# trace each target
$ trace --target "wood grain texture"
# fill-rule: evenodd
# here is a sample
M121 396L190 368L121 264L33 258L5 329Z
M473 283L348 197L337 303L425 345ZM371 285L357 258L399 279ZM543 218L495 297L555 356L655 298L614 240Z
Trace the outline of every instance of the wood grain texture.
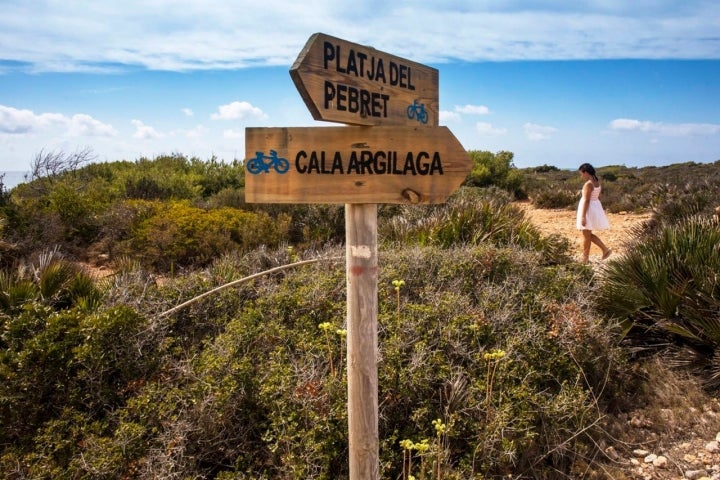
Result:
M408 107L415 103L422 104L427 116L424 126L437 126L439 117L439 74L437 69L389 54L370 47L356 44L321 33L312 35L290 69L291 77L314 119L356 125L419 125L418 117L408 117Z
M421 204L442 203L462 184L472 167L472 162L467 152L447 127L380 126L376 127L307 127L285 128L246 128L245 189L246 202L253 203L370 203ZM274 150L278 157L287 161L287 171L281 173L273 168L253 173L253 161L259 155L267 157L262 162L272 162L267 156Z
M377 243L377 204L358 205L346 204L345 209L346 239L347 313L347 365L348 389L349 464L350 480L379 479L378 388L377 360L378 356L377 319L378 300L377 279L378 270Z

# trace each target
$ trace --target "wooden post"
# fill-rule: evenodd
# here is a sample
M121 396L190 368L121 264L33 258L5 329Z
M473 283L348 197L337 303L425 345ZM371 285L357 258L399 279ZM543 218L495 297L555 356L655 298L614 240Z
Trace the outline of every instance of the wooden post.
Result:
M311 36L289 72L314 119L359 126L325 127L246 128L245 143L245 198L248 203L345 203L346 242L348 419L349 431L349 480L377 480L379 476L377 293L377 203L410 204L442 203L460 186L472 169L473 163L462 145L447 128L439 126L438 71L433 68L317 32Z
M377 278L378 272L377 245L377 204L345 204L346 245L347 311L347 366L348 388L349 464L349 480L377 480L379 476L378 388L377 358L378 354L377 326L378 294Z

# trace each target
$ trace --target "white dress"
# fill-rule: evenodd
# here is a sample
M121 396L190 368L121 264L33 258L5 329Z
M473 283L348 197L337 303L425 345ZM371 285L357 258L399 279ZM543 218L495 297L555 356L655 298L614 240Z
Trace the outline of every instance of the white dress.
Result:
M582 210L585 200L584 195L581 199L578 206L577 213L576 226L578 230L605 230L610 228L609 221L605 213L599 198L601 191L601 186L593 188L591 193L590 200L586 214L586 223L584 227L582 224Z

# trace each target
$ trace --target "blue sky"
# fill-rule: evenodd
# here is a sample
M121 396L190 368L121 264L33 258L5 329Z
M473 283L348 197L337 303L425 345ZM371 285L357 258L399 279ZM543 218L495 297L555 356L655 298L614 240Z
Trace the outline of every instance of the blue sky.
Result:
M289 69L312 33L321 32L439 69L440 125L447 125L467 150L513 151L518 168L549 164L572 169L581 164L638 166L720 161L720 3L715 0L596 0L584 1L548 0L396 0L220 1L126 0L122 2L0 0L0 171L27 170L39 151L72 152L90 148L97 161L131 160L171 153L224 160L243 159L245 127L330 126L327 122L314 121L290 78Z

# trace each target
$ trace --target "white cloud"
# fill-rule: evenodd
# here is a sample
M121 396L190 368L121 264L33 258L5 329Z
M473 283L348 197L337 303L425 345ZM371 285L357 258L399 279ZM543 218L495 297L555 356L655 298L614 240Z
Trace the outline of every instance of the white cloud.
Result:
M220 0L176 0L169 9L167 1L126 0L119 2L44 2L41 9L33 2L4 2L0 23L0 41L3 59L19 64L1 66L38 72L107 71L122 70L124 66L177 71L242 68L250 66L291 65L311 32L322 31L423 63L448 61L584 59L619 58L719 58L717 21L720 8L715 0L666 0L631 2L488 2L417 0L409 7L402 2L380 6L377 2L353 5L353 9L339 8L335 0L317 0L310 9L302 3L288 0L230 3ZM400 25L425 25L430 17L434 26L411 38ZM282 29L261 28L257 25L282 25Z
M489 123L482 122L478 122L476 125L476 129L478 133L482 136L492 137L497 136L503 135L507 133L507 129L503 128L498 128L493 126Z
M117 131L112 126L95 119L91 116L86 114L75 114L71 117L56 113L47 113L35 114L32 110L22 109L22 110L0 105L0 132L8 134L16 134L39 133L54 127L64 128L63 134L70 136L100 136L111 137L117 135Z
M468 104L463 106L455 106L453 111L439 111L439 118L441 123L456 122L462 121L462 115L486 115L490 113L490 111L488 107L481 105L472 105Z
M228 129L223 131L223 137L233 139L244 138L244 136L245 132L243 131Z
M267 115L259 108L254 106L248 102L244 101L235 101L228 104L222 105L218 107L218 113L212 114L210 119L217 120L234 120L261 119L267 118Z
M117 131L111 125L101 122L86 114L74 114L70 120L68 131L69 136L91 136L112 137L117 135Z
M637 131L675 137L690 136L710 136L720 134L720 124L696 123L668 123L647 121L643 121L634 119L621 118L610 121L610 128L616 130Z
M10 134L18 134L31 133L49 126L58 124L62 125L67 123L68 119L61 114L51 113L36 114L30 110L22 109L22 110L0 105L0 132Z
M163 135L156 131L153 127L146 125L140 120L133 119L131 121L132 125L136 128L133 138L140 139L154 139L161 138Z
M439 113L439 120L441 124L450 122L454 122L461 121L461 115L456 112L448 111L442 111L442 109Z
M553 133L557 131L557 129L553 127L549 126L544 126L536 124L530 123L525 123L523 127L525 132L526 138L532 141L540 141L549 139Z
M482 105L468 105L470 104L462 106L455 106L454 111L460 114L475 115L486 115L490 113L489 107Z
M181 132L186 137L192 139L196 139L201 138L208 134L209 129L202 125L197 125L196 127L190 130L185 130Z
M192 117L194 114L193 110L189 108L182 108L181 111L184 114L189 117Z

